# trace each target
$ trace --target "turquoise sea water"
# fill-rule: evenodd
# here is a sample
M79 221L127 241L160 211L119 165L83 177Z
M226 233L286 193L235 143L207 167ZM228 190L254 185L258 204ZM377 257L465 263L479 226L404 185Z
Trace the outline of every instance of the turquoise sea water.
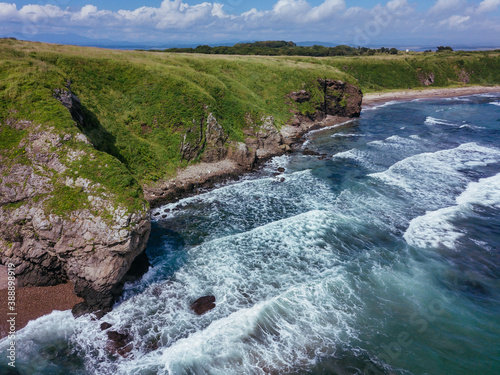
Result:
M32 322L17 335L17 363L20 374L377 374L500 374L500 94L391 103L363 111L361 118L344 125L309 134L305 147L327 154L326 160L298 153L273 159L263 169L227 186L153 210L153 232L147 250L154 266L139 283L126 286L125 297L103 320L112 324L114 330L127 331L134 337L134 348L126 359L106 351L107 335L99 329L101 323L86 317L75 320L69 312L56 312ZM201 317L193 314L188 307L195 299L208 294L216 295L216 308ZM278 167L286 169L276 177ZM7 342L0 342L3 353Z

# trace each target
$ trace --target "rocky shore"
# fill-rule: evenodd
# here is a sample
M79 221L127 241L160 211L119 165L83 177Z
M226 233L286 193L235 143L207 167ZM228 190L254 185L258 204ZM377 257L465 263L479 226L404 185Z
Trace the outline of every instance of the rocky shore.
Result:
M6 249L1 253L2 265L8 262L16 264L18 290L21 295L40 302L36 309L25 307L23 325L30 320L56 309L67 309L76 304L72 309L75 315L99 311L103 313L109 310L125 281L144 272L149 267L144 252L150 230L149 210L145 207L140 212L128 213L122 208L116 208L96 193L96 186L82 178L66 179L65 183L76 186L91 196L100 207L107 205L112 220L108 222L91 209L76 211L69 217L47 214L43 209L43 203L53 187L50 183L51 177L65 172L67 167L54 148L65 148L76 158L81 157L81 151L72 150L66 142L70 139L28 122L19 122L11 124L31 133L25 146L31 165L11 165L10 174L0 182L0 221L4 224L0 233L1 245ZM454 96L500 91L500 87L472 87L453 89L428 89L363 95L357 87L337 81L317 80L325 89L325 101L319 104L316 113L306 116L295 112L291 122L278 129L272 116L263 117L258 123L248 119L244 142L230 141L213 115L208 116L202 134L194 137L187 133L181 151L186 159L200 157L201 162L179 171L174 179L160 181L154 185L144 187L144 198L154 207L194 194L229 179L235 179L272 157L300 149L303 135L310 131L342 123L360 115L362 102L366 105L393 100L410 100L416 98ZM75 121L81 121L77 98L68 91L59 93L61 103L69 109ZM288 94L291 102L302 103L310 100L309 92L302 90ZM92 147L82 134L74 139ZM5 274L0 272L0 291L5 292L3 284ZM42 165L48 165L49 173L41 174ZM21 179L24 184L15 183Z
M360 115L363 98L361 90L356 86L339 81L318 79L318 84L322 87L324 94L323 101L319 103L313 103L317 109L315 113L306 116L296 110L290 123L278 129L272 116L265 117L258 123L249 118L246 119L247 126L244 130L245 138L244 142L227 141L228 137L213 115L209 116L206 122L206 132L189 141L187 133L182 148L183 155L189 160L194 159L198 154L199 147L204 144L204 152L200 163L178 171L177 176L169 180L162 180L153 185L144 187L144 193L152 208L171 202L211 187L216 183L229 179L234 179L272 157L295 151L301 143L303 135L310 131L342 123ZM288 99L292 103L303 103L311 100L311 95L304 90L289 93ZM197 130L193 129L188 132L193 133Z
M56 309L72 308L75 316L93 312L100 316L109 311L125 282L145 272L149 265L144 252L151 227L148 207L144 203L141 208L131 209L117 202L113 193L78 172L93 158L96 150L84 134L62 134L55 129L26 121L12 120L6 125L28 135L17 144L23 158L7 158L3 155L0 171L5 177L0 181L0 228L1 264L14 264L19 298L26 296L40 304L40 308L30 308L27 302L20 303L20 326L30 320ZM295 110L291 123L278 129L272 116L267 116L257 121L247 118L244 142L231 141L215 117L210 113L205 123L186 132L180 152L185 159L202 161L179 172L175 178L144 188L144 196L152 207L175 200L231 178L235 178L274 156L293 151L300 144L302 136L308 131L343 122L360 114L363 94L357 87L340 81L317 79L324 94L323 102L311 103L317 110L307 116ZM72 93L68 82L67 88L54 90L54 95L70 113L77 126L84 129L89 126L79 99ZM311 101L311 95L305 90L290 93L287 99L291 104ZM69 192L76 195L60 196ZM60 211L61 206L69 211ZM64 202L73 199L77 202Z

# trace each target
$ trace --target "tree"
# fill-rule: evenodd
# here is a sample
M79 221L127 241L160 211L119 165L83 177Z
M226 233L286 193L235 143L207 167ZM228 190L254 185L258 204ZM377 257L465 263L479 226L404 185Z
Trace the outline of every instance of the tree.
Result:
M441 52L452 51L454 50L449 46L443 47L445 46L438 46L437 48L437 52Z
M396 55L398 54L398 50L395 48L391 48L390 50L390 54Z

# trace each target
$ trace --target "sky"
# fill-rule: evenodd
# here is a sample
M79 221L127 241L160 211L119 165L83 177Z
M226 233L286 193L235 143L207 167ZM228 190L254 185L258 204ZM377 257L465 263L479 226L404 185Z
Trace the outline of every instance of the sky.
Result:
M35 0L4 2L0 2L0 36L13 36L19 39L40 40L50 34L55 34L71 43L79 37L139 43L161 43L165 45L219 43L261 40L314 41L357 46L391 45L400 46L444 45L457 46L481 46L500 47L500 0L424 0L420 1L404 0L273 0L269 1L223 0L208 1L190 0Z

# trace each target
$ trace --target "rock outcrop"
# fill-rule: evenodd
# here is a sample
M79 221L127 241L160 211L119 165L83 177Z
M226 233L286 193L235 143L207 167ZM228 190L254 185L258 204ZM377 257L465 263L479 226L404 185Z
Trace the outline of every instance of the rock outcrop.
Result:
M112 306L115 296L120 293L123 281L134 260L145 248L150 230L149 210L146 201L132 207L117 200L115 194L104 185L81 175L80 168L100 157L83 134L63 134L53 128L24 121L9 120L2 124L2 129L10 128L25 136L10 150L0 152L0 243L2 264L14 263L18 286L48 286L71 281L75 287L75 293L85 301L73 309L76 315L98 310L107 310Z
M340 81L325 79L318 79L318 82L324 90L324 101L321 109L325 115L345 117L359 117L361 112L362 98L362 93L360 89L353 85Z
M424 71L420 68L418 68L417 71L417 77L420 83L425 86L429 86L434 84L435 80L435 74L432 72L428 72Z

